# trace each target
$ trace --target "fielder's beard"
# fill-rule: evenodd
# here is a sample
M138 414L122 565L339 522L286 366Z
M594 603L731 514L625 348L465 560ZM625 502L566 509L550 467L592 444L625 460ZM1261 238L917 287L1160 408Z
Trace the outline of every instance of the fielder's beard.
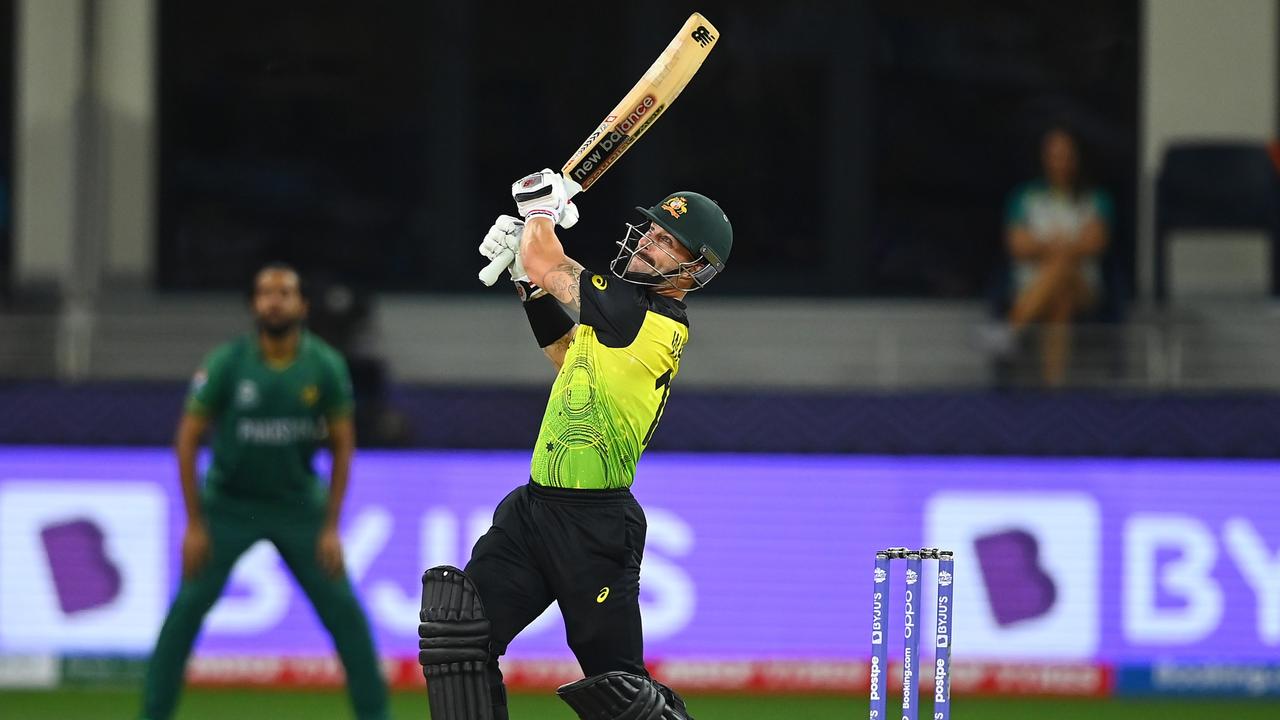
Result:
M282 339L301 327L301 319L292 319L280 321L272 321L262 318L258 318L256 322L259 331L274 339Z

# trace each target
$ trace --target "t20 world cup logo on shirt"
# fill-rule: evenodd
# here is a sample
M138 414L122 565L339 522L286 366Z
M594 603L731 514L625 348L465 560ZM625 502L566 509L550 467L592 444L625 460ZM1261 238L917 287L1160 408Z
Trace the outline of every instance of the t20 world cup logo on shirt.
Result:
M236 406L242 409L251 408L258 404L259 396L258 387L254 381L246 379L241 381L237 387L236 396Z

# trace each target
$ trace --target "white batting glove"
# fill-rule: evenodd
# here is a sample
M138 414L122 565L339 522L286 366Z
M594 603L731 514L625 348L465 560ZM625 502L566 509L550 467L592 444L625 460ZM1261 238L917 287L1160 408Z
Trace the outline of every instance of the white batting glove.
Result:
M568 201L559 221L558 224L561 228L568 229L575 225L578 221L580 217L578 206L572 200Z
M485 235L478 249L479 253L490 261L494 260L506 253L511 253L512 259L507 269L513 281L529 281L520 258L520 242L524 223L521 219L507 215L500 215Z
M517 209L521 217L527 220L531 217L545 216L562 227L568 228L577 222L578 216L577 210L570 202L571 198L582 190L579 184L549 169L526 176L512 184L512 195L517 204Z

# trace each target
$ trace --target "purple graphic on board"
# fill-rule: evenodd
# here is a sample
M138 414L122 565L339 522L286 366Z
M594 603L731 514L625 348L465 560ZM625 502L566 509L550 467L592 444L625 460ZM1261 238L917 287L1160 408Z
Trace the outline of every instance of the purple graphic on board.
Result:
M100 527L88 520L76 520L47 526L40 533L60 607L64 613L71 614L106 605L118 596L121 588L120 572L105 554L104 537Z
M1040 565L1038 540L1026 530L1010 530L1005 532L986 535L975 539L974 548L986 587L993 615L999 625L1004 626L1045 615L1052 607L1056 597L1056 588L1053 580Z
M641 580L647 655L653 659L866 659L870 652L871 560L886 545L950 547L957 552L955 659L1001 658L1015 645L1023 657L1081 659L1056 639L1019 639L1050 620L1088 618L1093 629L1087 657L1115 663L1190 660L1273 661L1280 646L1279 600L1266 584L1280 548L1280 462L1256 461L654 454L641 461L634 491L645 509L650 527ZM0 651L39 652L43 647L13 645L5 629L29 622L37 603L90 628L112 594L146 593L151 600L137 616L104 619L138 632L139 647L155 636L181 575L181 543L186 515L171 449L93 449L0 447L0 512L7 488L22 487L26 512L40 513L30 488L47 486L51 503L86 484L152 483L170 499L163 542L168 564L164 574L134 570L122 560L154 550L155 534L103 526L101 539L75 515L50 517L21 532L0 525ZM433 564L465 564L473 541L488 528L496 504L528 476L529 452L363 451L357 455L340 525L351 579L367 612L382 655L415 657L421 573ZM330 655L333 646L286 567L268 545L246 554L200 636L198 651L207 654ZM1048 517L1025 523L988 524L961 543L941 543L924 536L929 509L944 500L1036 497L1045 493L1077 497L1096 514L1097 526L1089 537ZM571 658L561 624L553 617L537 621L511 645L510 657ZM903 637L901 604L885 612L885 636ZM935 605L926 593L917 627L932 627ZM1082 596L1071 574L1083 566L1095 591ZM805 582L776 582L777 567ZM993 655L976 653L981 630ZM1037 543L1010 533L1030 530ZM1183 630L1176 636L1160 631L1171 624Z

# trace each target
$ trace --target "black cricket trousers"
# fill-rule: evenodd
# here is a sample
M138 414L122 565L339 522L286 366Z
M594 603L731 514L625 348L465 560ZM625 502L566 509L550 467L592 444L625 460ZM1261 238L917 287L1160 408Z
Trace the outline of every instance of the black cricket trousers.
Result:
M647 527L644 512L629 490L579 490L545 487L531 482L510 492L495 510L492 527L477 541L465 571L477 587L492 629L488 678L493 698L495 720L507 720L506 694L498 661L514 637L540 615L553 601L558 601L566 624L567 642L587 677L610 671L624 671L646 677L639 599L639 575Z

